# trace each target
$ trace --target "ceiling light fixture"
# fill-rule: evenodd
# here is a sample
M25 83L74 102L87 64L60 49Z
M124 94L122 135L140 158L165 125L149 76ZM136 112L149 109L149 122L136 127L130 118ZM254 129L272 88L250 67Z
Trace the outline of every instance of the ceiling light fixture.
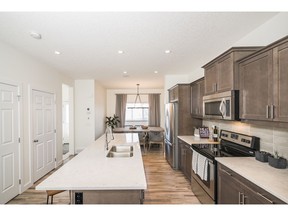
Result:
M57 55L60 55L62 53L58 51L53 52Z
M127 71L122 72L125 74L127 74Z
M154 71L155 74L159 73L157 72L159 71Z
M137 84L137 92L134 104L134 106L135 108L138 100L140 104L140 108L142 103L139 92L139 85L141 84Z
M169 50L165 50L166 55L167 54L171 53L171 51Z
M118 50L118 54L123 54L125 52L122 50Z
M37 33L38 32L31 31L30 34L30 36L34 38L35 39L41 40L40 39L42 38L41 34Z

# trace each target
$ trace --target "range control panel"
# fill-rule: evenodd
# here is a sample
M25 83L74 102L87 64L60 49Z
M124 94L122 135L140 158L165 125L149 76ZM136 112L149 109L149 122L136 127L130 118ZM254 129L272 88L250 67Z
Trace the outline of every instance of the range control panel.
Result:
M221 130L220 134L220 138L227 141L231 142L254 149L258 150L259 148L260 143L260 139L258 137L246 135L234 132L223 130Z

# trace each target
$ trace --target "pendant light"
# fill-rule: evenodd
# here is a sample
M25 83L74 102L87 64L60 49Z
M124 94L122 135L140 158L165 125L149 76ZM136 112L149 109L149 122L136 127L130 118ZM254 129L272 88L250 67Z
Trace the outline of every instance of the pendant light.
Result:
M137 84L137 92L134 104L134 106L135 108L138 100L140 104L140 107L142 103L139 92L139 85L141 84Z

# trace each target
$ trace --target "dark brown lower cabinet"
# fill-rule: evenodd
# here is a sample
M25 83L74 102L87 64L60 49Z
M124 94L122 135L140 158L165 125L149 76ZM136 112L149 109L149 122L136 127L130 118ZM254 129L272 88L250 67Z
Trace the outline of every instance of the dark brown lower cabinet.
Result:
M178 151L179 167L180 169L187 178L191 181L191 177L192 161L192 150L190 149L190 145L186 143L179 139L178 140Z
M220 204L284 204L286 203L256 185L220 163L218 163L218 169L217 173L218 177L218 184L217 203Z

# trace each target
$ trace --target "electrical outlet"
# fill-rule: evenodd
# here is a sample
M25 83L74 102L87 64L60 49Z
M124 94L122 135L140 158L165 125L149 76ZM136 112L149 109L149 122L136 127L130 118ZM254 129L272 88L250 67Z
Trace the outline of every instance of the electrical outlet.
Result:
M83 192L75 192L75 204L83 204Z

